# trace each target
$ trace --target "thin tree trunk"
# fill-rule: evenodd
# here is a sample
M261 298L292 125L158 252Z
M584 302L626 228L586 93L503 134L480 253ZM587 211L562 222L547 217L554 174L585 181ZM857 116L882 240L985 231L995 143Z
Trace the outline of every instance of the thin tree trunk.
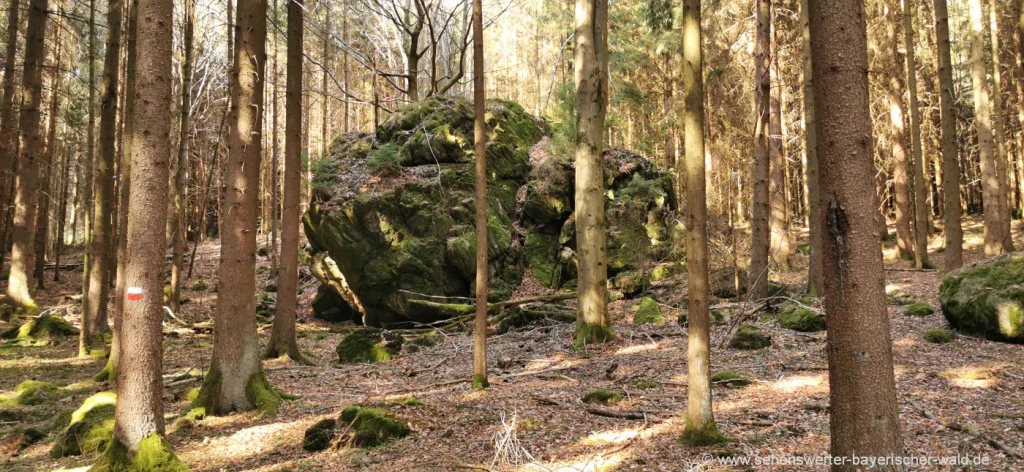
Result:
M890 118L889 139L891 143L892 157L893 196L895 203L895 218L896 240L900 256L904 258L914 258L914 238L912 232L912 218L910 192L909 166L906 145L905 114L903 101L904 83L904 71L899 62L900 53L899 34L903 21L902 14L891 8L887 14L886 36L887 48L882 50L890 66L888 75L886 100Z
M961 174L959 165L956 129L956 107L950 48L948 11L946 0L934 0L934 10L937 45L937 57L940 94L943 162L942 167L942 188L944 196L944 222L945 240L944 263L943 269L947 272L959 268L963 265L963 233L961 223L961 193L960 186Z
M4 203L13 200L13 187L14 177L11 172L18 157L18 136L17 119L14 112L14 103L16 91L15 69L17 56L18 27L20 23L20 0L10 0L7 18L6 46L3 78L3 94L0 103L0 197L4 198ZM7 243L11 228L10 219L11 213L9 204L5 204L0 225L0 269L2 269L7 249Z
M821 217L826 220L827 242L824 246L825 302L828 329L827 348L829 366L831 453L834 457L869 456L894 456L901 453L890 331L885 297L883 263L877 235L872 232L877 216L877 201L867 183L874 175L868 83L866 17L862 0L811 0L809 4L816 109L823 206ZM833 466L833 470L857 470L860 466ZM894 465L877 470L897 470Z
M909 0L902 0L903 5L903 26L905 35L906 51L906 72L909 97L909 110L911 141L911 168L910 179L913 201L913 214L914 253L915 267L922 268L931 266L928 256L928 237L931 225L927 203L928 188L927 177L927 163L923 157L921 137L921 119L919 109L916 70L916 63L912 5Z
M60 278L61 254L63 250L67 214L66 213L69 188L70 174L70 156L71 152L65 147L62 153L61 166L61 186L58 200L59 204L57 214L57 228L56 237L54 241L54 259L53 282L59 282Z
M276 308L271 336L265 357L287 356L297 362L306 362L297 345L295 328L297 290L300 212L299 196L302 179L302 140L303 34L303 0L288 1L287 10L287 54L286 77L284 183L280 269L277 276L277 293Z
M22 87L22 106L19 120L20 146L18 171L15 183L15 209L13 223L11 262L7 291L8 300L11 304L32 311L39 310L29 292L32 286L33 246L35 233L36 193L38 182L39 162L44 159L44 137L41 131L42 70L46 55L45 42L48 0L30 0L24 60Z
M682 78L684 101L683 125L684 129L684 154L687 184L687 257L689 305L688 378L688 407L684 439L703 444L721 438L713 417L710 372L709 293L706 183L705 167L703 62L701 25L702 17L700 0L684 0L682 19Z
M786 160L783 150L782 97L781 75L779 69L778 48L775 5L773 5L770 17L771 24L770 33L771 63L769 67L770 82L775 86L770 87L769 102L770 111L769 124L770 131L769 144L770 163L769 168L769 201L770 207L769 216L770 240L769 249L770 259L780 271L789 270L790 248L788 230L789 201L787 197Z
M278 134L279 110L279 93L278 42L277 35L274 35L274 48L272 56L273 61L272 86L271 98L272 102L272 117L270 126L271 134L271 162L269 168L270 205L269 212L270 236L269 263L268 279L278 279L278 226L280 202L280 184L279 180L280 152ZM274 22L278 24L277 11L277 0L274 0Z
M576 0L575 35L575 70L577 121L577 142L575 152L576 180L575 189L578 273L578 313L575 341L577 346L608 341L613 336L608 311L605 199L603 168L604 132L608 92L608 0Z
M1017 80L1013 80L1016 86L1018 111L1017 116L1018 127L1022 131L1018 142L1017 171L1017 191L1021 198L1020 207L1024 211L1024 0L1017 0L1015 13L1017 21L1013 29L1016 45L1015 52Z
M473 338L474 343L473 360L473 389L484 389L488 387L487 368L487 347L488 275L488 228L487 169L486 151L487 147L486 104L482 0L472 0L473 49L474 144L475 162L475 208L476 278L475 282L476 308Z
M986 255L994 255L1003 253L1002 208L1000 201L1004 196L1000 192L999 177L993 140L990 90L987 81L987 66L985 60L985 44L983 20L983 11L981 0L969 0L971 40L971 54L970 59L975 111L975 126L977 133L983 197L984 221L984 249Z
M770 105L771 83L770 64L771 0L758 0L756 6L756 19L757 23L755 53L755 102L754 159L752 175L753 187L751 234L750 296L755 299L764 298L767 294L770 235L769 223L770 201L769 185L770 163L769 141L770 131Z
M62 50L58 27L54 29L53 39L56 50L51 87L50 107L49 111L45 158L40 168L40 187L38 191L38 208L36 216L36 230L34 246L35 259L34 276L39 290L45 290L45 257L49 233L50 209L50 204L52 197L51 183L54 178L54 165L56 161L57 143L57 126L60 104L61 75L60 70Z
M169 307L173 313L180 313L180 297L182 280L183 258L186 244L185 225L185 196L186 177L190 140L192 99L191 95L195 12L194 0L184 0L183 42L184 58L181 68L182 83L181 87L179 143L175 162L171 188L172 193L171 210L168 217L169 232L172 248Z
M87 140L87 149L83 156L85 160L82 197L81 201L82 211L81 220L83 224L83 266L81 310L82 314L79 348L79 357L88 357L90 344L95 330L95 318L91 315L90 288L90 279L92 271L92 216L94 193L94 167L96 159L96 144L95 140L96 118L95 108L96 100L96 73L97 37L95 16L96 12L96 0L90 0L88 55L89 79L88 87L89 92Z
M1012 194L1010 190L1008 169L1012 169L1012 164L1008 164L1006 142L1003 126L1004 112L1002 97L1001 62L1001 56L998 21L998 6L996 0L989 0L989 5L991 48L991 54L993 65L992 112L992 124L994 132L995 168L997 174L1000 211L1000 226L1004 252L1014 252L1014 245L1011 230L1010 198Z
M816 124L814 112L813 77L811 54L810 35L807 16L808 0L801 0L801 16L804 77L803 88L804 108L805 150L807 162L807 188L810 252L808 283L808 292L816 296L822 294L822 220L818 216L820 212L819 179L819 166L816 145Z

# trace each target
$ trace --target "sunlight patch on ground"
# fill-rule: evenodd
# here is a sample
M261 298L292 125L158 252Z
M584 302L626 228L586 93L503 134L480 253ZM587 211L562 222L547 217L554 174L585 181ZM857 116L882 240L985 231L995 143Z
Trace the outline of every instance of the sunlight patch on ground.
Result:
M640 432L640 427L609 431L604 431L591 434L580 441L581 444L589 446L598 446L611 444L614 445L620 444L637 437Z
M818 375L798 375L783 378L775 382L773 388L782 392L791 393L801 390L805 390L813 392L827 392L827 380L823 373Z
M26 368L53 365L82 366L92 365L97 363L97 359L92 357L80 358L76 357L66 358L34 358L28 357L14 360L8 360L0 361L0 370L17 368L21 369Z
M678 418L670 418L660 423L644 425L628 428L594 433L580 440L579 444L583 446L595 446L599 449L582 452L572 458L561 461L528 464L518 469L523 471L598 472L615 470L634 455L633 446L643 445L653 438L679 430L682 424L682 420Z
M627 355L650 351L657 349L660 345L656 342L652 343L627 346L619 349L615 352L615 355Z
M274 423L241 429L233 434L214 438L205 436L200 444L193 446L186 446L177 454L187 463L217 463L235 461L267 453L281 447L298 447L294 444L284 445L288 437L301 437L304 429L308 426L309 420L286 423ZM202 428L196 430L202 433ZM249 415L235 415L249 417Z
M909 284L888 283L885 288L886 295L893 295L902 291L910 286Z
M948 379L953 386L972 389L979 388L991 388L998 384L998 378L991 369L984 367L978 367L970 366L942 372L939 374Z
M893 341L894 348L913 348L917 346L918 342L917 338L906 336L897 339Z

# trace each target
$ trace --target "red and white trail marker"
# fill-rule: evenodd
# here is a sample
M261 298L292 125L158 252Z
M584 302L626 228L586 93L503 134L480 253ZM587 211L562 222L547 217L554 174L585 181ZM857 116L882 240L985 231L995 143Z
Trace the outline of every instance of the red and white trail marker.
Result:
M142 299L143 289L140 287L127 287L127 300L132 301L137 301Z

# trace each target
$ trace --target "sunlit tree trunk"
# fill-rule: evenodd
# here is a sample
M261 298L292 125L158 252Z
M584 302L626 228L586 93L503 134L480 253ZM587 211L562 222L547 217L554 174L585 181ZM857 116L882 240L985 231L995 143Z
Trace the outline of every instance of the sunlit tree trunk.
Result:
M820 212L819 175L819 167L816 146L816 124L814 112L813 79L810 38L807 13L807 0L801 0L801 14L803 69L803 105L805 137L804 141L807 164L807 189L810 252L808 283L808 292L813 295L822 295L822 221L818 216Z
M1003 253L1002 208L1000 202L1004 195L1000 194L1000 186L993 139L990 90L987 81L987 66L985 60L985 44L983 20L983 11L981 0L969 0L970 20L970 60L975 112L975 119L981 168L981 184L983 195L984 223L984 250L986 255L994 255Z
M83 223L83 246L84 250L83 261L82 294L81 304L82 310L81 330L79 341L79 357L87 357L93 334L96 329L94 316L90 316L91 311L90 292L90 279L92 271L92 254L91 247L93 221L92 216L94 193L94 169L96 157L95 131L96 127L95 111L96 97L96 79L97 31L95 18L96 10L96 0L89 0L89 13L88 66L89 72L88 77L89 98L88 107L88 121L86 151L83 155L84 163L84 174L81 180L83 186L81 204L83 209L81 219Z
M575 70L577 121L577 142L575 152L576 180L575 188L578 273L578 314L575 343L581 345L607 341L613 336L608 311L605 199L603 168L604 132L608 93L608 0L576 0Z
M890 120L889 139L891 145L892 161L893 194L895 206L895 218L896 240L899 252L902 257L912 257L914 250L914 238L912 232L912 217L910 195L909 167L906 144L905 117L903 100L905 72L898 61L900 54L899 33L903 20L897 9L889 7L887 14L886 29L886 44L881 50L886 63L890 64L887 75L886 100Z
M1003 248L1005 252L1014 252L1014 245L1011 230L1010 198L1012 194L1010 189L1008 169L1012 169L1012 164L1008 164L1007 155L1007 143L1003 127L1004 117L1003 113L1001 59L998 20L998 6L996 0L989 0L989 7L991 47L991 55L993 64L992 115L992 123L994 134L995 166L999 188L1000 222Z
M770 164L769 169L769 200L770 208L769 217L770 239L769 252L771 260L779 270L784 271L789 269L790 248L788 230L789 208L789 199L787 198L786 159L784 155L784 143L782 118L782 82L779 67L779 47L777 39L776 13L773 5L771 14L770 43L771 52L770 81L775 86L771 87L769 99L770 114L769 125L770 132L769 143Z
M473 377L473 389L483 389L488 387L487 364L488 260L488 229L487 172L486 150L487 146L486 105L482 0L472 0L473 58L475 184L475 212L476 274L475 284L476 308L474 328Z
M824 246L824 280L828 335L827 347L829 371L831 452L832 456L895 456L901 452L891 341L885 294L882 256L877 237L872 230L877 218L877 201L869 185L874 175L872 133L868 86L866 19L863 2L859 0L809 0L809 11L816 110L823 206L821 217L825 219L827 234ZM833 466L833 470L856 470L860 467L852 464Z
M921 118L919 109L916 70L915 39L913 24L913 8L909 0L902 0L903 5L903 27L905 35L906 51L906 68L907 84L909 95L909 110L911 141L911 166L910 179L913 201L913 223L915 268L923 268L931 265L928 256L928 237L931 225L929 216L930 212L927 204L928 186L927 175L927 162L923 159L921 136Z
M171 239L172 252L169 300L169 307L173 313L180 313L180 296L182 279L183 257L186 242L185 233L185 190L191 126L191 115L192 99L191 95L192 79L195 12L194 0L185 0L182 30L182 45L185 52L181 67L181 77L180 124L177 155L173 167L174 171L171 176L171 197L167 233Z
M41 127L42 71L46 55L45 42L48 0L30 0L28 14L22 85L22 103L19 121L20 139L17 176L15 180L13 229L10 272L8 281L7 294L10 303L31 310L39 309L31 296L34 240L39 164L44 158L45 142Z
M48 114L48 126L46 142L46 154L40 169L40 178L41 184L38 192L38 208L36 216L36 231L34 245L34 251L36 255L34 269L34 277L39 290L45 290L45 257L48 238L50 214L49 216L50 203L53 198L51 183L55 177L56 154L58 146L57 139L57 126L60 104L61 75L60 70L62 50L59 32L59 28L55 28L53 38L56 51L52 72L53 76L50 89L50 106Z
M959 268L963 265L963 233L961 223L961 193L960 186L961 174L959 165L956 129L956 107L950 48L949 28L947 0L934 0L934 10L937 47L937 57L940 94L940 106L942 134L942 188L944 196L944 228L945 234L944 271L950 271Z
M13 198L13 177L10 173L18 157L18 135L17 120L14 109L15 89L16 85L15 70L18 46L18 27L20 23L20 0L10 0L7 17L6 45L3 78L3 93L0 99L0 197L7 201ZM8 236L11 229L9 209L5 209L0 215L0 228L0 267L3 267L7 246Z
M770 245L769 216L769 184L770 162L769 144L770 126L770 109L769 105L771 88L770 65L771 0L758 0L756 4L756 19L757 23L755 51L755 102L754 159L752 176L753 182L752 215L751 229L752 239L751 246L750 285L751 297L755 299L764 298L767 294L769 249Z

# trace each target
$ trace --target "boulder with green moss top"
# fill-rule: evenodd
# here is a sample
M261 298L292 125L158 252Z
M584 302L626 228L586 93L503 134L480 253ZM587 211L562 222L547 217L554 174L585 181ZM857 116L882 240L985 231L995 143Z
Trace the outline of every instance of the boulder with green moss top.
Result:
M794 305L787 308L778 315L778 319L781 326L785 328L801 332L818 332L826 330L826 322L824 318L808 308Z
M70 415L69 422L60 434L50 450L51 457L57 458L78 455L86 455L105 450L112 439L116 396L113 392L100 392L86 399L81 406Z
M926 317L934 314L934 308L929 304L925 302L917 302L906 305L903 309L903 313L905 316L918 317Z
M729 343L730 347L746 350L753 350L765 348L771 346L771 335L767 334L752 324L744 323L739 326Z
M939 328L931 328L924 333L923 338L925 341L936 344L943 344L951 342L953 338L953 333L947 330Z
M357 330L345 336L341 342L337 345L336 350L341 363L364 363L387 362L400 352L403 341L402 337L390 332L370 327L366 327Z
M335 428L337 421L332 418L320 420L305 431L302 446L304 450L311 452L321 451L327 449L335 436Z
M974 336L1014 343L1024 343L1024 252L1016 252L981 261L953 272L945 276L940 286L940 301L943 314L951 327L958 331Z
M394 440L406 437L411 431L407 423L397 418L390 412L384 409L353 406L345 409L341 414L339 420L341 424L351 428L353 432L352 445L360 447L373 447L385 444Z
M50 383L32 380L27 380L18 384L12 393L0 395L0 406L27 406L36 405L44 402L53 397L57 389L56 386Z
M650 298L643 298L634 315L633 322L634 325L656 324L660 325L665 323L665 319L661 312L661 308L657 301Z
M581 399L582 402L587 403L601 404L607 406L612 406L622 401L623 397L622 393L613 390L598 388L587 392Z
M724 370L712 375L710 380L714 383L732 387L741 387L749 385L751 382L749 378L746 374L733 370Z
M20 326L12 327L0 333L0 338L15 341L23 344L40 345L47 344L55 338L77 335L79 333L78 329L73 326L58 315L49 315L41 317L32 318Z
M374 326L405 322L429 322L451 317L435 304L416 304L411 301L472 296L475 276L473 109L466 99L436 96L398 110L371 135L346 135L334 140L327 155L313 170L313 200L302 222L310 244L310 266L314 275L335 297L319 297L314 310L325 318L341 317ZM540 284L550 287L573 286L575 277L575 230L572 222L574 173L568 157L554 155L546 144L537 145L546 133L545 127L513 102L494 100L487 102L487 122L490 133L487 151L488 263L491 302L509 299L528 268ZM608 181L609 263L610 275L651 267L651 257L666 252L667 195L671 192L668 178L639 155L612 150L604 156Z

